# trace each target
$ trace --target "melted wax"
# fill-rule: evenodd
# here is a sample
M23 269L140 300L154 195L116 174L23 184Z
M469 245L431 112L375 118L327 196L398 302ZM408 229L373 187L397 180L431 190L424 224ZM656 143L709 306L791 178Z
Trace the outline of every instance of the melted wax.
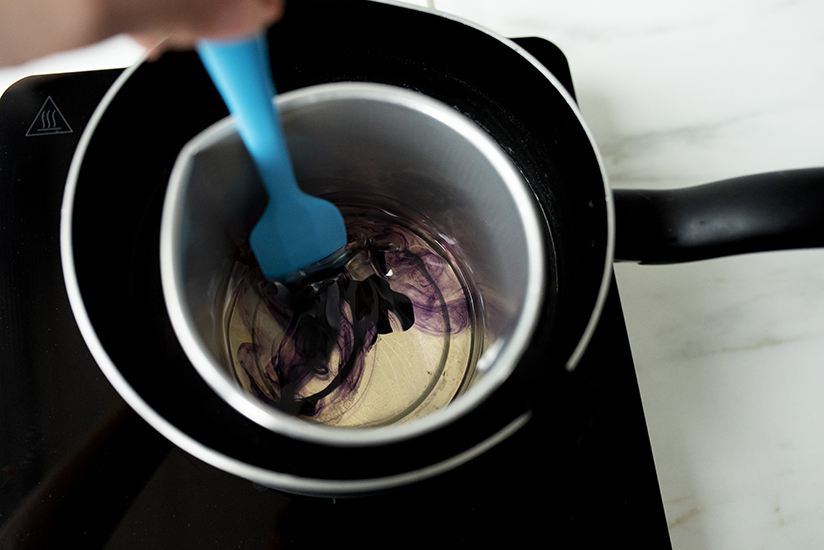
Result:
M259 269L242 261L237 266L242 272L234 293L230 325L240 323L244 336L239 343L228 337L236 373L245 387L261 401L285 412L333 424L360 403L365 408L375 408L375 402L397 401L400 405L385 404L392 413L373 412L369 418L386 421L386 416L403 416L435 399L429 395L436 391L452 392L447 401L457 394L474 355L472 349L477 343L472 337L454 338L473 326L473 309L469 293L444 250L398 223L347 216L348 243L346 263L340 268L318 272L290 284L266 282ZM409 398L398 389L415 386L421 397ZM379 382L388 373L402 380L396 384ZM462 370L459 374L443 372L453 362ZM384 394L370 401L366 396L369 388ZM377 353L382 336L386 336L384 353ZM427 364L418 365L418 356Z

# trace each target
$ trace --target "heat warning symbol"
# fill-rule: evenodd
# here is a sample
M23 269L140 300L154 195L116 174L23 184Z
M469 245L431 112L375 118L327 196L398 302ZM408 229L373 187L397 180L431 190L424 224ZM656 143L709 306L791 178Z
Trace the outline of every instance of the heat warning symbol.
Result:
M42 135L67 134L74 132L51 97L49 95L31 124L26 134L26 137Z

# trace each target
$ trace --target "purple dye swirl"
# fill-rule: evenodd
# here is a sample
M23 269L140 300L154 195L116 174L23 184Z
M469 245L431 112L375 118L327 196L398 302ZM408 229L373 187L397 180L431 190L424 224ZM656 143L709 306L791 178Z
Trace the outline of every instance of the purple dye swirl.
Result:
M355 405L363 385L366 360L381 335L414 330L439 338L444 347L441 361L445 363L450 337L470 328L473 318L467 290L442 251L393 219L391 223L352 215L346 217L349 240L346 264L341 268L315 273L295 283L285 284L266 281L258 268L249 266L234 296L254 294L255 300L235 300L237 314L252 339L236 347L236 363L248 378L251 391L257 399L288 413L311 418L331 409L343 411ZM275 324L283 332L274 338L264 335Z

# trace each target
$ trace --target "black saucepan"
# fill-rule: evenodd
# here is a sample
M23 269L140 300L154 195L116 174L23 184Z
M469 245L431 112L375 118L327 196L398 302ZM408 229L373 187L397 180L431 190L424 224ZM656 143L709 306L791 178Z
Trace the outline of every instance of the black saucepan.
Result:
M575 106L569 84L563 85L532 55L555 59L562 54L538 38L510 41L431 12L368 1L298 0L290 2L285 18L270 31L274 77L281 92L329 82L348 81L376 82L407 88L438 99L475 121L505 150L533 192L545 223L546 289L540 324L515 373L488 400L450 425L409 441L360 448L323 446L278 435L246 419L217 397L194 371L177 342L168 319L161 290L158 250L159 222L166 187L176 156L189 139L228 113L194 54L176 53L143 65L118 81L90 122L72 166L64 207L63 250L67 284L79 326L99 364L118 391L151 424L179 446L217 467L271 486L303 493L355 494L397 486L437 474L472 458L527 422L532 406L539 406L553 372L574 366L594 327L607 290L613 257L632 261L673 262L766 249L820 245L824 234L816 209L821 200L821 171L785 173L673 192L624 191L612 197L597 152Z

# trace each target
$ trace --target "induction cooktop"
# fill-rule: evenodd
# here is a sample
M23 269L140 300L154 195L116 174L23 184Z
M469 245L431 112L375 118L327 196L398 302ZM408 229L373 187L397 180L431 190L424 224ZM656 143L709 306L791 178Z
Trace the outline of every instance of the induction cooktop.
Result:
M558 372L554 387L523 428L487 452L452 471L414 485L379 494L349 498L325 498L296 495L270 489L216 469L169 443L126 405L104 377L87 348L74 321L63 280L59 247L60 207L69 166L78 140L92 113L120 70L29 77L10 88L0 99L0 447L0 548L56 548L76 543L81 548L244 548L317 548L346 541L365 547L442 547L532 543L561 548L601 548L630 544L636 548L670 548L667 527L617 288L613 280L603 314L588 349L575 372ZM572 83L564 55L548 41L531 38L516 40L547 66L572 93ZM122 127L123 142L147 138Z

